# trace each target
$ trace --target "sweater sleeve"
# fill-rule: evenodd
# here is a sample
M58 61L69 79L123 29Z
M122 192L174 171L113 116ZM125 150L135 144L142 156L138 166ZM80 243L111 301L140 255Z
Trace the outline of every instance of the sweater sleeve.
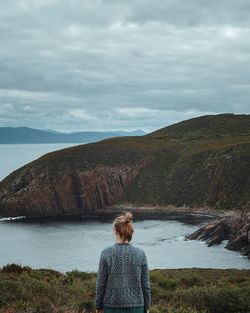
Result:
M151 305L151 291L149 274L147 258L145 253L143 250L142 272L141 270L141 281L143 294L144 300L144 310L146 311Z
M103 309L103 301L106 289L107 280L108 276L107 265L104 255L104 254L102 251L99 261L98 270L97 274L96 285L96 294L95 303L96 309L100 309L99 310Z

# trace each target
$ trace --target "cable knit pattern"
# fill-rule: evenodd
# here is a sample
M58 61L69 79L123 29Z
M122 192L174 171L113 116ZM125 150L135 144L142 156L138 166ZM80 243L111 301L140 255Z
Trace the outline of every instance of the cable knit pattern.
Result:
M96 309L103 309L104 306L109 307L144 307L145 310L149 308L151 304L151 292L147 258L144 250L129 243L115 243L115 244L104 249L101 253L97 275L96 286L96 299L95 301Z

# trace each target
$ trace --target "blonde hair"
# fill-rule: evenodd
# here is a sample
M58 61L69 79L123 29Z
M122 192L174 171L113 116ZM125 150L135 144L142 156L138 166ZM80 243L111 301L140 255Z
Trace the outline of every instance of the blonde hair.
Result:
M115 218L112 225L114 230L116 231L124 243L127 239L129 243L131 241L134 230L134 227L132 221L133 217L131 213L129 212L123 212L123 215L120 215Z

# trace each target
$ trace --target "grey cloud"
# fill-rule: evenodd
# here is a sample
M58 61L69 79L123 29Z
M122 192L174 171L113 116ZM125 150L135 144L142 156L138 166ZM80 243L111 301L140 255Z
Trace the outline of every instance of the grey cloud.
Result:
M250 4L248 1L242 0L237 1L237 3L233 0L213 0L209 1L191 0L186 1L184 0L159 0L161 1L148 0L146 4L144 0L138 0L136 1L130 0L126 2L129 3L130 9L128 17L127 15L127 20L137 23L157 22L161 22L173 25L176 27L192 27L202 25L234 25L249 26L249 17L248 13L250 9ZM102 2L106 3L115 3L115 0L111 1L107 0ZM118 2L123 2L122 0Z
M110 129L133 129L140 128L152 130L182 119L204 114L225 112L250 113L249 96L250 21L248 17L250 6L249 1L198 1L170 0L166 1L140 0L135 1L107 0L10 0L0 2L0 38L1 42L0 59L0 126L14 126L23 125L42 128L54 128L59 130ZM7 103L13 104L15 120L12 112L1 110Z

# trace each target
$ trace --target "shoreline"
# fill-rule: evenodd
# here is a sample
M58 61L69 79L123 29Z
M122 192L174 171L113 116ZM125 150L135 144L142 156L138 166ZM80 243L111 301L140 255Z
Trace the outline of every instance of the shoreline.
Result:
M125 211L130 211L133 215L134 219L167 219L175 217L177 218L186 217L202 218L221 219L228 216L239 216L240 212L233 210L217 210L213 208L207 207L200 207L198 208L183 206L178 207L173 205L158 205L154 206L150 205L136 205L130 204L121 204L103 209L95 213L97 217L106 216L115 216L124 212Z
M128 204L124 203L126 204L120 204L112 207L117 210L130 210L135 212L150 213L158 212L165 213L174 213L195 214L209 214L218 216L222 216L231 211L223 210L216 210L215 208L207 207L192 207L186 206L164 205L142 205L132 204L128 203Z
M183 206L177 207L173 205L158 205L154 206L150 205L134 205L130 203L126 204L121 204L110 207L107 207L96 211L92 210L88 210L85 214L80 214L57 216L18 216L0 217L0 221L11 222L40 221L59 221L76 220L97 221L95 220L105 221L105 220L109 221L113 219L118 215L123 213L124 211L128 211L132 213L134 220L151 220L159 219L163 220L172 219L203 219L205 218L214 220L215 219L221 219L228 216L238 216L240 213L235 210L217 210L213 208L207 207L202 207L196 208Z

